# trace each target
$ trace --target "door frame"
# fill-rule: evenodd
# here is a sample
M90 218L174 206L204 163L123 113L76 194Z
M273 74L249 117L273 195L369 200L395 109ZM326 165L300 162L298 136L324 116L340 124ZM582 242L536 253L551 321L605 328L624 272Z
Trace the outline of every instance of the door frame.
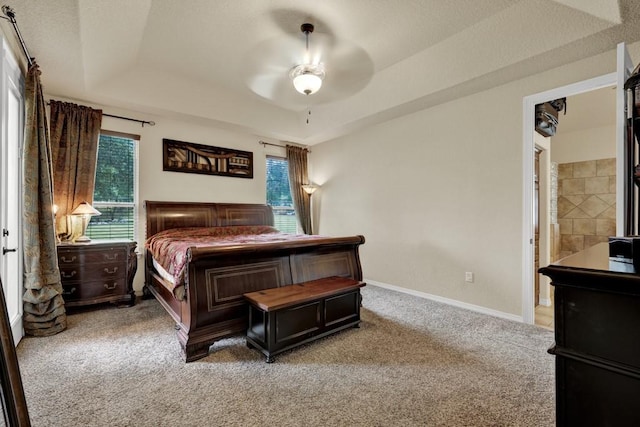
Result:
M14 284L3 275L7 267L4 258L0 261L0 272L3 276L4 285L7 289L5 293L5 301L9 312L15 309L15 315L9 319L15 345L19 343L24 334L23 325L23 265L23 245L22 206L23 202L22 191L23 186L22 155L25 121L25 84L23 74L10 46L5 38L0 33L0 103L2 114L0 114L0 162L0 196L2 202L0 213L0 228L7 226L9 206L7 204L8 199L6 167L7 162L17 162L17 176L14 177L18 186L17 197L17 223L17 229L13 231L16 241L18 264L17 276ZM18 117L18 140L16 150L18 159L7 159L9 141L7 108L9 92L15 92L18 96L20 104L20 111ZM4 244L6 239L1 235L2 239ZM18 288L8 289L14 285Z
M618 76L616 71L608 74L527 96L523 98L523 208L522 243L523 247L522 272L522 318L524 323L533 324L535 315L534 311L533 258L534 254L533 205L534 183L534 159L535 105L559 98L567 97L607 87L616 86L618 82ZM616 213L617 235L624 226L619 216L624 214L623 203L619 202L621 196L624 197L624 170L623 159L619 158L616 163L616 190L617 194ZM621 157L620 147L616 146L617 157ZM619 139L615 144L619 145Z

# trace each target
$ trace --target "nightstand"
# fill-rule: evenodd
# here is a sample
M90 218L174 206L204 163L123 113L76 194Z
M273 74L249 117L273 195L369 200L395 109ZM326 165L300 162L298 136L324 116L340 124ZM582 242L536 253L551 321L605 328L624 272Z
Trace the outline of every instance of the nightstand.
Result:
M133 287L133 279L137 269L136 243L128 240L97 240L86 243L62 243L57 246L58 261L63 289L63 297L67 307L81 306L106 302L135 304L135 298Z

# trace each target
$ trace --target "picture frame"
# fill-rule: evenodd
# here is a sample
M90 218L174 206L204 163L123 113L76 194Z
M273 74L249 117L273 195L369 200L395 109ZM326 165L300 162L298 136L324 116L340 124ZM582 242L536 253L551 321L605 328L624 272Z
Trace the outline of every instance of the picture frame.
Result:
M163 143L163 171L168 171L246 178L253 179L253 156L252 152L175 140L164 138Z

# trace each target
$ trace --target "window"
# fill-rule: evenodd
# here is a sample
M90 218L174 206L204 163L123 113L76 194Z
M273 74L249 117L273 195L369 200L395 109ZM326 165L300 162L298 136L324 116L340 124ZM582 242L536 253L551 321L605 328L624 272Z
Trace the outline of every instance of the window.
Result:
M102 215L92 217L86 233L91 239L128 239L135 240L136 230L137 168L137 146L138 136L102 131L99 140L93 205Z
M274 214L274 224L277 229L283 232L290 233L297 233L297 221L293 205L288 176L288 161L284 158L267 156L266 165L266 178L267 204L272 207Z

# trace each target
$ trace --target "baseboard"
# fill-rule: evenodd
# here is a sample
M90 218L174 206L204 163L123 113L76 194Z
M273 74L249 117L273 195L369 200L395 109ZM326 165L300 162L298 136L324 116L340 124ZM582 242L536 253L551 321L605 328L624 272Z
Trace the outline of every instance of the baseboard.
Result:
M480 313L518 322L523 322L522 316L512 314L490 309L488 308L451 299L418 291L397 286L389 284L368 279L364 279L366 284L380 287L423 298L461 308Z
M545 298L539 298L539 305L546 306L546 307L550 307L551 305L551 299Z

